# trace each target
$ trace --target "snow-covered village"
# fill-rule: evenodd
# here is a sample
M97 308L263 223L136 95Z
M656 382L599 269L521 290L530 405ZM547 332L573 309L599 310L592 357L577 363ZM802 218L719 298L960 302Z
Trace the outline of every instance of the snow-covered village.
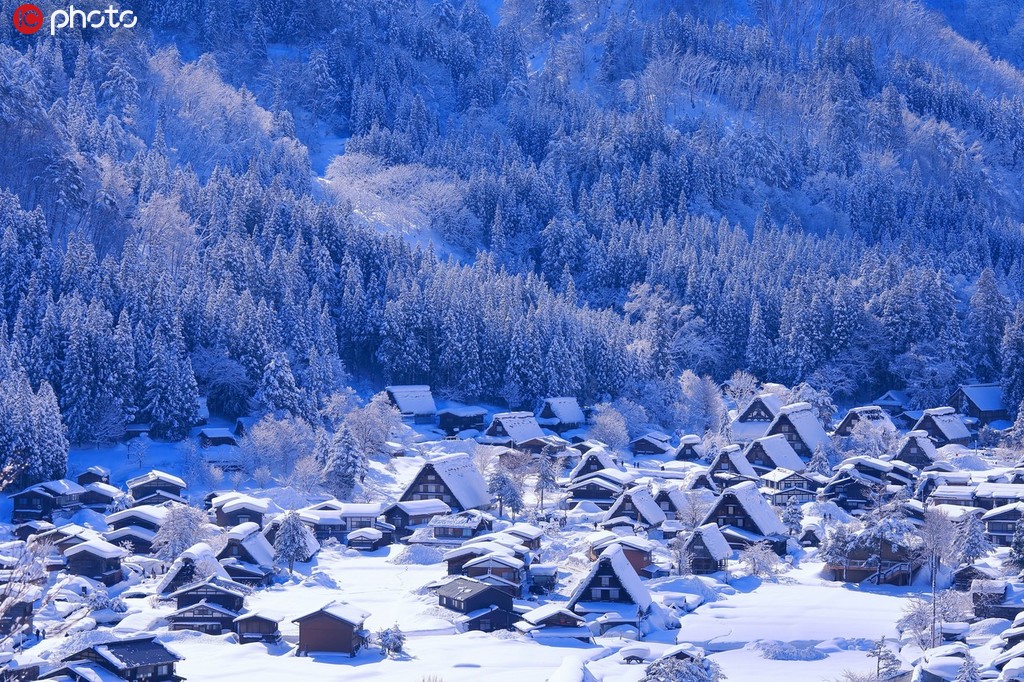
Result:
M89 0L0 0L0 682L318 682L1024 682L1024 11L1019 0Z

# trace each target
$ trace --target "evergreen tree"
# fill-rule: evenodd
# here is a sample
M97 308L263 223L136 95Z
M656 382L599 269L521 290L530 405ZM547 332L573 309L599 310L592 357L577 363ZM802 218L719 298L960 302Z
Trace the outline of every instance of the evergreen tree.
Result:
M151 435L171 439L182 439L196 420L198 412L198 391L190 360L185 354L183 342L179 334L173 333L168 334L158 328L154 335L146 382L145 411L152 423Z
M783 510L782 516L782 520L788 531L791 536L799 534L802 529L803 512L800 504L794 496L789 499Z
M558 490L557 477L555 465L554 453L550 446L545 446L541 452L537 467L537 477L535 485L535 492L539 500L539 507L543 513L544 508L544 493Z
M1024 399L1024 306L1018 306L1013 316L1006 324L1002 340L1000 353L1001 365L1001 385L1005 404L1011 406L1019 405Z
M890 648L887 644L884 637L881 637L867 653L867 656L876 659L876 671L875 678L880 681L891 679L899 674L902 666L901 660Z
M310 532L303 523L297 512L288 510L281 518L274 541L274 548L278 560L286 562L290 573L292 573L296 561L305 561L309 559L309 551L307 543L307 537Z
M816 444L811 458L808 462L806 468L809 473L815 473L831 477L833 468L826 450L824 443L820 442Z
M994 547L986 535L985 526L978 514L970 514L955 527L953 544L957 562L961 565L965 564L969 565L993 551Z
M1013 536L1012 536L1007 563L1017 570L1024 570L1024 519L1021 519L1016 522Z
M953 682L982 682L982 677L980 667L969 651L966 654L962 663Z
M44 380L35 396L32 407L32 415L34 430L34 451L33 464L39 463L38 478L42 480L62 479L66 475L69 445L56 397L49 383Z
M365 456L359 451L354 437L348 426L343 424L334 437L331 456L324 467L322 479L325 486L338 500L345 500L350 499L356 484L362 480L366 466Z
M287 358L284 353L280 352L274 355L263 370L259 386L255 396L255 401L264 409L269 412L283 411L297 417L306 415L305 402L302 394L297 385Z
M391 657L401 653L404 648L406 637L397 624L380 630L376 633L376 638L383 654Z
M970 300L967 323L974 366L979 378L988 379L998 376L1000 365L1000 350L1009 304L1006 298L999 291L993 270L987 267L981 273L976 283L974 293Z
M488 478L488 492L499 501L499 516L503 515L504 507L508 506L513 515L522 509L522 494L518 482L504 466L497 464Z

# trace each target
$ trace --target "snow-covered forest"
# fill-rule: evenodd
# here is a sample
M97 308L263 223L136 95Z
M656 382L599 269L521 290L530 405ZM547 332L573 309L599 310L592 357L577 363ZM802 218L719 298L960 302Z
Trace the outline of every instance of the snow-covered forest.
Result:
M1024 244L1022 56L1004 41L970 42L948 26L978 38L994 33L962 12L897 0L640 3L512 0L502 3L401 0L348 2L150 0L137 4L138 28L22 36L0 21L0 281L2 289L0 440L7 460L50 466L33 454L61 441L58 408L71 442L106 441L134 421L153 422L155 436L179 437L193 421L197 394L209 394L210 411L230 417L258 408L289 411L311 421L345 385L429 382L443 397L520 407L547 395L577 395L584 401L627 400L667 427L677 421L684 369L721 381L743 368L768 381L807 382L839 401L866 399L886 388L905 388L917 408L938 403L965 377L1000 382L1012 408L1024 397ZM56 476L59 463L32 478Z

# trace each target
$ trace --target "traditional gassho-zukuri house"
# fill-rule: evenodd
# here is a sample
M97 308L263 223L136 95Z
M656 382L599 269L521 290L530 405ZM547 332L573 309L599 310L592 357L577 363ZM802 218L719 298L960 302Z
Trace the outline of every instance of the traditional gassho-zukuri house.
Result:
M486 482L467 454L453 454L434 458L426 462L405 490L399 500L401 502L432 499L440 500L449 506L452 511L457 512L469 509L487 509L491 504L491 497L487 490Z
M831 444L831 440L814 413L811 405L805 402L801 402L784 406L769 427L765 435L770 436L780 434L784 436L799 456L806 462L811 459L815 450L820 445L826 448Z

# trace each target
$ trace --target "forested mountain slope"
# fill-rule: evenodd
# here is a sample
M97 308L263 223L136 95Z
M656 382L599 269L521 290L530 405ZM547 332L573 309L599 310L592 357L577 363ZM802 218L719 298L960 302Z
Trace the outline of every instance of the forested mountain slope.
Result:
M153 420L159 435L180 436L191 420L196 391L210 392L211 408L231 415L253 404L313 418L353 373L368 381L426 382L448 397L530 406L540 395L577 395L587 402L622 397L643 405L653 420L673 425L685 368L722 380L741 367L767 380L808 381L845 399L904 384L918 404L935 403L964 378L1003 380L1012 405L1024 397L1024 244L1021 172L1024 165L1024 74L951 29L945 17L906 0L815 3L802 0L654 3L518 0L497 4L416 1L150 0L135 7L141 18L135 30L19 34L0 23L0 269L5 373L2 419L24 425L58 405L74 441L98 440L128 421ZM33 447L0 429L20 458Z

